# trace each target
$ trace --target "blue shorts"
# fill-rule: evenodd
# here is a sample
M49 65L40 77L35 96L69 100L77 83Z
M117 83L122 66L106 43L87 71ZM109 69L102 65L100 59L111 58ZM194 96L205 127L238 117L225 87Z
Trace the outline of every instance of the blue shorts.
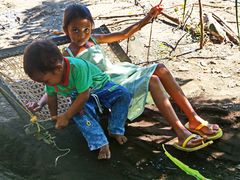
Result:
M127 89L123 87L112 82L107 82L103 88L93 91L94 96L97 96L101 105L105 108L109 109L108 124L108 131L112 134L124 135L125 130L125 122L127 118L128 110L129 105L131 100L131 96ZM87 141L90 150L98 149L109 143L106 137L102 128L99 123L99 119L97 111L98 111L98 106L94 97L90 96L89 100L86 103L82 111L74 116L73 119L77 126L80 130Z

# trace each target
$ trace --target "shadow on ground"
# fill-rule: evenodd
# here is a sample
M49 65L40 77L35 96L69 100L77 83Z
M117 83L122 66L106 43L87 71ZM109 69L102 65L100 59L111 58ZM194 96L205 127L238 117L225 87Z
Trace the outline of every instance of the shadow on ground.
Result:
M33 40L38 39L43 39L53 37L54 35L52 32L55 30L62 31L62 21L64 9L70 4L75 3L81 3L87 6L98 2L97 1L82 0L81 2L76 0L64 1L63 0L56 3L54 0L48 0L42 2L42 4L26 10L20 14L13 9L11 9L11 3L9 3L9 9L7 8L5 12L1 12L0 17L4 17L4 20L0 21L0 25L1 31L0 35L7 40L9 46L13 46L20 45L27 43L29 43ZM19 30L15 33L6 37L4 35L13 28Z
M63 148L70 148L71 152L66 156L59 159L57 167L54 167L55 158L62 153L53 148L41 141L37 141L34 137L25 135L23 129L28 120L19 118L15 111L9 105L1 95L1 107L0 138L1 149L0 166L1 171L0 176L5 179L72 179L128 179L195 179L187 175L176 167L164 154L161 144L173 139L176 136L166 122L154 108L147 108L141 116L136 120L127 124L126 130L126 134L129 140L127 144L123 146L119 145L109 137L112 154L112 159L108 161L97 161L97 152L89 152L85 141L74 125L58 131L52 129L51 133L56 135L56 140L58 145ZM197 98L191 100L197 111L202 117L208 120L212 123L218 123L224 131L223 137L210 146L200 151L190 153L182 152L167 144L166 149L174 156L191 167L197 170L203 175L208 178L215 179L237 179L240 177L239 166L240 156L238 152L240 147L239 118L240 120L240 104L235 104L229 99L220 101L200 100L202 98ZM185 117L175 106L178 115L183 123L187 121ZM106 127L105 121L102 126Z

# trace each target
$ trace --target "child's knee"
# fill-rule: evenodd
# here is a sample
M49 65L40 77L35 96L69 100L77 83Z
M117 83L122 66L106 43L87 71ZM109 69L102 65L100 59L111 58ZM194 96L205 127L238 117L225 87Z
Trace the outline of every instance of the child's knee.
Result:
M156 75L152 75L149 82L149 87L150 89L155 87L155 86L159 84L159 77Z
M123 98L126 102L130 103L132 96L132 95L126 88L122 87L121 90L121 98Z
M156 71L155 69L154 75L156 75L160 77L164 75L171 73L170 72L164 64L159 63L157 66Z

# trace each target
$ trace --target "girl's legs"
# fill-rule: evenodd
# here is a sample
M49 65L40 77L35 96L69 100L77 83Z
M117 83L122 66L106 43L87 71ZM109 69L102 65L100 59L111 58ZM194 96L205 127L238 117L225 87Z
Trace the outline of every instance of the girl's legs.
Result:
M111 111L109 117L108 123L108 127L109 135L116 139L119 144L124 144L127 140L127 139L124 135L125 130L124 125L125 127L125 122L127 119L128 110L131 98L131 96L127 89L123 87L112 82L108 82L101 90L96 90L98 91L94 92L98 97L102 105L103 105Z
M149 89L153 99L157 107L164 117L169 123L174 130L177 135L179 144L182 145L185 139L191 135L191 131L190 133L182 124L178 118L168 98L164 93L162 90L162 85L160 80L157 75L152 75L149 85ZM202 144L202 142L203 138L199 138L201 137L190 140L189 143L186 145L189 147L193 147Z
M170 72L163 64L158 64L158 66L155 71L153 75L157 76L159 78L165 89L168 93L183 111L187 117L189 122L189 126L191 129L195 129L197 126L203 122L203 119L199 116L197 114L194 110L190 103L179 86ZM208 135L212 135L216 133L218 130L219 126L217 124L213 124L207 127L203 127L201 130L204 134Z
M127 119L128 110L131 99L131 95L130 94L124 87L120 86L112 92L112 96L116 96L119 97L115 99L111 98L110 101L112 105L111 106L111 113L109 119L109 124L108 128L109 132L109 135L115 138L119 144L124 144L127 140L127 139L124 135L125 130L124 126Z

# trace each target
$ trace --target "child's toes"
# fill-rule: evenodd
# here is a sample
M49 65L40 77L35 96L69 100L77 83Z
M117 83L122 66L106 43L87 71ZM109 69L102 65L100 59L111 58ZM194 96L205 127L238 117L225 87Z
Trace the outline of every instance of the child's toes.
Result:
M100 160L106 159L110 159L111 157L111 153L109 147L109 145L104 145L106 146L101 147L99 151L98 158Z
M122 136L121 139L121 144L122 144L126 143L128 139L127 138L126 136Z
M127 137L123 135L121 135L113 134L109 133L110 136L114 138L115 138L115 139L118 143L122 145L123 144L127 142Z
M217 124L213 124L212 127L213 130L217 132L219 130L219 126Z

